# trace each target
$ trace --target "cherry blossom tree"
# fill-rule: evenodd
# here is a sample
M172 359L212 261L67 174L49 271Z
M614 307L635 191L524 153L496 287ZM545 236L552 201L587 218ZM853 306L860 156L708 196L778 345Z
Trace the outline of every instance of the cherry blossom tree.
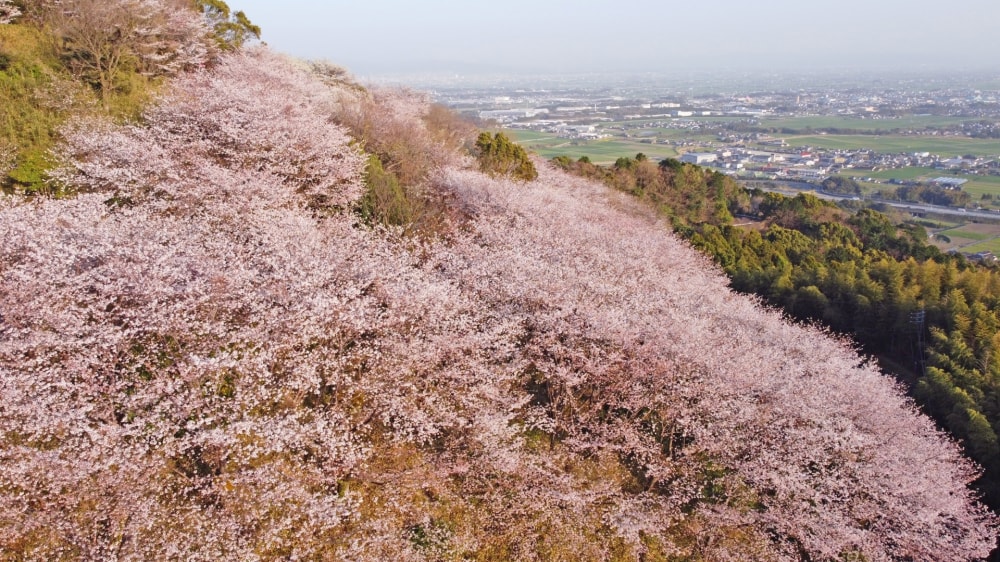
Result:
M537 187L494 182L466 171L445 181L477 211L477 231L463 251L438 266L478 294L496 297L489 306L531 311L532 338L526 344L532 367L528 387L536 389L535 405L548 411L550 433L565 446L583 451L617 450L646 494L663 494L727 522L725 529L742 529L759 537L776 537L769 546L793 558L800 548L824 558L859 553L875 559L965 559L983 555L993 538L978 533L989 518L981 508L969 509L971 494L964 486L976 475L972 467L888 379L863 362L847 345L817 331L787 324L780 316L730 292L714 269L657 228L626 221L620 208L629 206L584 183L547 173ZM951 486L941 488L939 476L947 473Z
M260 48L221 57L216 66L180 76L137 125L78 120L67 129L53 178L78 195L65 200L0 198L0 545L0 550L28 559L184 559L523 560L620 558L954 560L983 558L993 545L998 524L966 487L976 470L890 380L843 342L815 328L791 324L775 312L729 290L724 275L635 201L538 163L539 179L526 184L485 176L456 154L438 154L424 181L454 207L457 220L447 237L413 240L395 230L363 228L349 209L361 194L365 157L340 123L366 94L344 80L325 80L300 65ZM365 119L371 132L421 124L419 102L387 95L402 113Z
M60 0L43 3L42 16L61 38L62 55L74 72L94 85L106 103L109 94L113 92L121 75L129 68L151 75L172 75L181 70L196 68L209 60L212 50L208 26L197 12L162 0Z
M53 177L87 191L111 192L134 198L192 188L215 190L223 197L227 184L207 185L194 179L213 168L248 170L272 176L314 205L343 206L360 195L360 170L363 160L355 150L346 148L349 138L331 122L332 95L324 86L279 57L263 53L235 54L211 70L178 77L170 94L146 115L147 125L113 127L96 121L77 123L66 131L70 141L66 158L74 164L53 173Z
M0 0L0 24L8 24L12 22L21 15L21 10L9 0Z

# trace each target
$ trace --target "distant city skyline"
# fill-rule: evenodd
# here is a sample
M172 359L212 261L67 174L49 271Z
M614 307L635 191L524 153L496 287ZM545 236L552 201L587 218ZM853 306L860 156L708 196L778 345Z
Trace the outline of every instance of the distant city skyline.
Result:
M756 3L725 1L702 3L641 0L623 5L604 0L507 1L502 3L385 0L320 2L313 0L229 0L233 10L242 10L263 29L263 40L278 51L305 58L330 60L357 75L375 76L408 73L502 74L720 71L760 70L790 72L834 70L936 72L947 70L1000 72L1000 34L995 31L1000 18L1000 1L974 0L945 4L924 0L851 0L819 4L787 0Z

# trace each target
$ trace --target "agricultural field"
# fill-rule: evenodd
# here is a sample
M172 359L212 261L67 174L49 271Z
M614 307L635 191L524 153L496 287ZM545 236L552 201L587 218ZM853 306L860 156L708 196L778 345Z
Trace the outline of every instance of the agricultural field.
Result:
M1000 200L1000 177L996 176L958 176L970 181L962 186L962 190L971 194L974 201L979 201L981 196L985 194L992 195L994 199Z
M985 251L989 251L996 255L1000 255L1000 238L994 238L989 240L961 248L961 251L967 253L976 253Z
M768 118L760 120L760 127L766 128L799 130L812 129L852 129L860 131L889 131L901 129L923 130L957 125L975 119L968 117L914 115L891 119L878 119L862 118L858 116L831 116L790 117Z
M958 177L953 174L949 174L940 170L924 167L907 167L907 168L884 170L877 172L865 172L865 176L885 180L891 179L908 180L928 179L938 177Z
M679 156L677 150L671 145L644 143L634 139L615 138L596 140L581 140L560 138L553 134L518 130L506 130L505 132L528 150L546 159L563 155L576 159L585 155L595 163L604 164L612 163L620 157L634 157L637 153L642 152L652 159L660 159Z
M959 250L966 253L974 253L982 251L991 251L1000 255L1000 224L969 223L942 230L927 229L932 236L932 242L943 250Z
M945 157L952 157L970 154L981 156L993 156L1000 155L1000 139L979 139L957 136L878 135L816 135L795 135L781 136L791 146L809 146L819 148L838 150L853 150L868 149L887 154L900 153L928 152Z
M742 120L747 118L728 116L700 116L678 117L658 117L650 116L637 119L623 120L616 120L611 124L618 125L635 126L656 121L661 122L667 120L676 123L695 122L713 124L724 124Z

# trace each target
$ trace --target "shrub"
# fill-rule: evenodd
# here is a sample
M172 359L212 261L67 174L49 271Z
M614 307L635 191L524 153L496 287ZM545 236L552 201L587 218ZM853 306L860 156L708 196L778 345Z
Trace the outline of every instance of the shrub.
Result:
M367 223L403 225L407 234L431 238L447 234L459 214L434 185L438 170L463 162L463 147L470 144L475 128L443 106L430 105L425 97L406 90L394 89L365 90L348 79L342 70L327 63L312 63L311 67L321 80L340 94L340 101L334 113L334 119L347 128L363 149L376 157L369 161L369 172L365 196L358 209Z
M402 226L411 222L416 206L408 199L405 191L394 174L385 170L378 156L370 155L368 161L364 180L366 191L359 204L359 212L364 220L369 224L376 224Z
M482 132L475 142L476 154L481 170L493 176L504 176L513 178L518 180L531 181L537 178L538 174L536 169L523 147L514 143L502 132L498 132L492 135L487 132Z

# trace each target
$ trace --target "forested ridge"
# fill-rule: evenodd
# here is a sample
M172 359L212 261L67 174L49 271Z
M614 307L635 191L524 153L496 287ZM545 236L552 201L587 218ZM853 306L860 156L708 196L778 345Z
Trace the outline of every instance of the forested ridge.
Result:
M756 560L976 560L994 547L998 521L968 486L978 470L888 377L844 340L816 327L799 325L733 289L716 264L672 234L667 221L631 197L531 158L501 134L480 132L414 92L362 86L334 64L293 60L254 43L258 28L217 0L72 0L29 2L0 0L0 78L15 105L43 119L32 130L18 112L7 112L1 133L9 153L0 214L0 560L608 560L621 561ZM724 224L729 200L685 196L685 221ZM733 186L696 168L677 168L697 189L726 190ZM107 31L96 44L121 50L82 50L69 31ZM94 62L108 51L122 54L113 74Z
M798 320L820 323L859 342L864 351L890 360L890 364L905 369L898 374L925 411L964 444L966 452L986 469L979 484L992 506L1000 506L1000 360L1000 270L968 262L963 256L944 254L928 242L924 228L912 219L900 222L872 209L845 209L804 192L794 197L745 188L723 174L669 159L655 164L640 157L621 159L611 168L558 157L556 163L577 174L596 178L649 202L671 219L675 231L712 257L726 271L735 290L756 295ZM734 226L752 220L761 222L751 226Z

